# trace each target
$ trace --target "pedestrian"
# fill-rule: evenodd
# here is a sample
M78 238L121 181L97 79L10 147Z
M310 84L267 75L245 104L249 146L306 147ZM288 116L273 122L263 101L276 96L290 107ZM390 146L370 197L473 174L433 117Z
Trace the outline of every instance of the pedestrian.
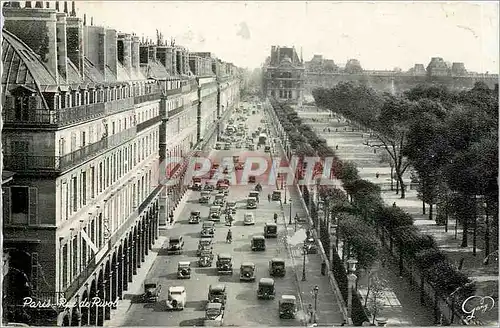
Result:
M377 171L376 176L377 180L379 177L379 173Z
M268 197L268 202L272 201L271 200L271 195L269 192Z
M393 201L393 205L391 205L395 208L397 206L395 201L394 203Z
M337 145L336 145L336 149L337 151L339 146Z
M309 317L309 323L313 323L314 312L312 304L309 303L307 311L307 313Z

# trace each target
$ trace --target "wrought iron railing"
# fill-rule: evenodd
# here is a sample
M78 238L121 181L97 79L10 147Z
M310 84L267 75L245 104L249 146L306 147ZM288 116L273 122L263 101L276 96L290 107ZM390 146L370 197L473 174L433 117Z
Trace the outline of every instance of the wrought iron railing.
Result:
M159 92L154 92L156 93L145 94L147 95L135 96L134 99L134 104L139 104L145 102L156 100L159 100L161 96L161 93Z
M156 116L152 118L143 122L137 124L137 132L139 132L150 127L155 124L159 122L161 122L162 119L161 116Z
M169 111L168 112L168 116L169 118L180 113L184 110L184 106L179 106L181 107L178 107Z
M177 89L173 89L165 90L165 96L171 96L176 95L182 93L182 88L175 88Z

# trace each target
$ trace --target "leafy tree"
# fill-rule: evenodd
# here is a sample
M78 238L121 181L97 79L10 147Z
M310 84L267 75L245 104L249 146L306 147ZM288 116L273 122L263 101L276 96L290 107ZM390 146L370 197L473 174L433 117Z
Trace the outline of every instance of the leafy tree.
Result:
M384 302L385 292L387 288L386 282L381 279L378 275L374 275L369 281L368 292L367 292L365 305L370 312L372 321L372 324L375 324L375 320L383 309L385 304Z
M344 188L348 193L350 195L354 205L359 211L362 215L365 220L368 220L369 215L375 211L381 206L382 202L380 194L380 187L366 180L361 179L357 179L352 181L344 182Z

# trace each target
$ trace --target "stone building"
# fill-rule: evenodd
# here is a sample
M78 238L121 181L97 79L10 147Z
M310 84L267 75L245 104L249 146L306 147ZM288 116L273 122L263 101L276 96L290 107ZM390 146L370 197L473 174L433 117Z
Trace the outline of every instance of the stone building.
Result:
M134 35L86 23L86 17L77 18L74 1L70 11L67 3L26 2L24 7L17 2L8 2L3 5L4 25L3 33L2 114L3 121L2 140L4 170L15 172L13 180L2 186L4 248L9 251L9 274L18 273L10 287L3 317L8 321L25 322L35 325L102 325L111 315L108 307L74 307L70 310L58 308L26 313L28 309L21 310L23 297L27 296L54 304L63 298L71 302L97 297L109 301L121 298L158 236L160 225L165 224L168 212L175 211L187 188L183 185L172 186L165 182L174 174L183 174L187 166L180 162L168 173L163 167L166 156L179 156L187 160L198 149L203 149L214 143L219 124L238 103L239 83L232 70L220 70L219 75L206 69L208 62L201 63L204 75L198 77L190 68L190 53L183 47L174 44L166 45L160 37L155 41L140 39ZM220 66L221 61L211 58L212 66ZM210 82L203 82L208 74Z
M300 105L303 103L304 95L305 67L302 58L299 58L295 48L275 46L272 46L270 59L263 68L263 89L266 96L277 99L279 101L284 101Z

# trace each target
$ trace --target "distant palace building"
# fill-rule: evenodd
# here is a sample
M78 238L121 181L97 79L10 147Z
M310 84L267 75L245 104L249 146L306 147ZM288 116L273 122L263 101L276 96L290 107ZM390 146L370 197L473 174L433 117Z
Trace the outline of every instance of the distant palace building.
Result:
M300 105L303 103L304 95L305 67L302 60L298 55L295 48L275 46L272 46L271 55L267 60L263 68L263 87L265 95L278 100Z

